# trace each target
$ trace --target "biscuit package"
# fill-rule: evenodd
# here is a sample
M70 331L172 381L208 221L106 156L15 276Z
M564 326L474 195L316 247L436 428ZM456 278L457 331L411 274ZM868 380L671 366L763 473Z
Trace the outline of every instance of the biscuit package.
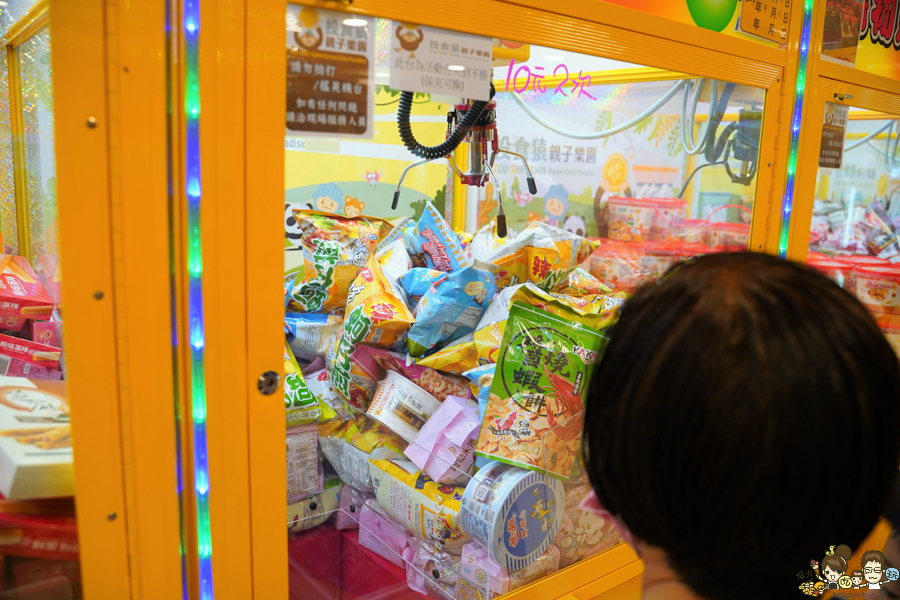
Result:
M407 231L404 237L409 254L415 267L424 267L448 273L469 266L469 262L465 254L458 238L440 213L431 202L426 202L423 212L415 227Z
M594 329L569 321L537 308L521 303L514 303L511 309L476 450L479 456L533 470L544 471L549 475L563 480L568 478L575 465L581 439L584 413L583 404L595 363L604 342L604 336Z

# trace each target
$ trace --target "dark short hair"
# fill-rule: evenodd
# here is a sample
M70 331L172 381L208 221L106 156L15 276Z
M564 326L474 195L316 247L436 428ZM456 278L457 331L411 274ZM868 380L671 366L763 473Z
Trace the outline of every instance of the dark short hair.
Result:
M601 503L640 539L663 550L679 579L697 594L710 600L754 597L760 592L752 586L734 585L754 572L765 578L768 597L796 595L796 573L835 542L857 547L873 527L887 499L900 459L900 364L871 316L858 301L826 277L804 267L761 254L731 253L703 257L676 267L659 282L639 289L622 309L620 321L609 330L609 343L592 381L585 416L585 457L588 475ZM845 475L851 480L844 486L838 480ZM866 481L862 489L852 482Z

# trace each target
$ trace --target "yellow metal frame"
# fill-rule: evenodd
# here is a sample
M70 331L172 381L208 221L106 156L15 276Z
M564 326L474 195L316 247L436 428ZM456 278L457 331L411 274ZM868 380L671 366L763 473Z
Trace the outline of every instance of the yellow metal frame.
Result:
M68 392L72 405L76 490L81 572L85 596L90 599L181 598L181 553L173 395L169 216L167 182L165 4L157 2L127 2L119 0L49 0L53 19L52 55L60 235L60 252L66 265L62 291L64 300Z

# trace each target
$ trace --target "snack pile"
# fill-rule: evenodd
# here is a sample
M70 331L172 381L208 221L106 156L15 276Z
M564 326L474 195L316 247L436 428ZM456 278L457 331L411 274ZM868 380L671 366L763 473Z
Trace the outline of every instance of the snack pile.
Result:
M459 600L500 596L621 542L615 527L579 509L579 501L590 488L579 464L584 408L592 374L606 339L603 330L616 320L620 306L629 295L627 288L609 285L586 270L600 244L538 221L508 241L456 234L429 202L418 222L406 218L396 226L364 216L349 218L300 209L294 213L303 231L304 271L285 280L285 381L289 548L320 548L321 562L296 574L306 580L333 583L360 596L399 583L411 593ZM353 555L354 568L343 564Z

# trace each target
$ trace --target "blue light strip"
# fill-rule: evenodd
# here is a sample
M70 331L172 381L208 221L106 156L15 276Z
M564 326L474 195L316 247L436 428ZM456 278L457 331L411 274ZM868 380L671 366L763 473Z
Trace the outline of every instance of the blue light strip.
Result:
M185 114L186 122L185 185L188 207L187 225L188 229L188 332L191 356L191 403L193 434L193 468L196 503L199 580L199 599L212 600L214 595L211 553L212 555L209 507L209 474L206 420L207 411L204 354L205 347L202 279L203 270L200 214L202 194L201 179L199 59L200 12L199 0L183 0L183 32L185 40Z
M799 64L795 95L794 111L791 124L791 140L784 194L782 202L782 219L778 253L781 258L785 258L789 244L790 227L795 191L795 177L797 162L806 77L807 73L813 4L813 0L805 0L803 26L801 37Z

